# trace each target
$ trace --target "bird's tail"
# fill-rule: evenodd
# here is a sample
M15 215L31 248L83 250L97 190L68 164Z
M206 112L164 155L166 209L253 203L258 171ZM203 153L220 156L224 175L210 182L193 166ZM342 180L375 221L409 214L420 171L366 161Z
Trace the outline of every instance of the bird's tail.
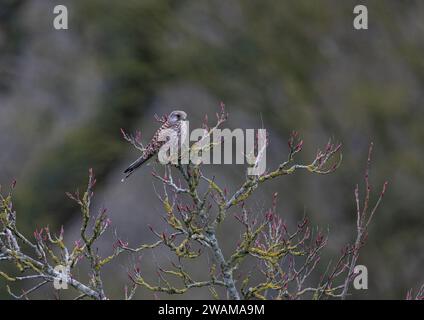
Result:
M123 182L138 168L145 162L148 160L149 160L150 157L146 157L142 156L130 165L123 173L127 175L120 181Z

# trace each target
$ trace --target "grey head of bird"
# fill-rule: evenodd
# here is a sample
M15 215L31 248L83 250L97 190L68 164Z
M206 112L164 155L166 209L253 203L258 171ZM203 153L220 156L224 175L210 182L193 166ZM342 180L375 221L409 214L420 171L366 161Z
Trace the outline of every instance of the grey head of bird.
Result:
M171 124L174 124L178 122L178 121L182 121L186 120L187 116L186 112L178 110L174 111L172 111L168 118L168 122Z

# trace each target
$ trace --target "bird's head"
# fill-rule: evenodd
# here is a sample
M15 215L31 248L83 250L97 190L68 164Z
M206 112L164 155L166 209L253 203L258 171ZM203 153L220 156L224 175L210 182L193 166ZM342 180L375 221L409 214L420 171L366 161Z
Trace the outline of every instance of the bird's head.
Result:
M187 116L187 114L183 111L176 110L178 111L172 111L168 118L168 120L171 124L176 123L179 121L181 121L186 120Z

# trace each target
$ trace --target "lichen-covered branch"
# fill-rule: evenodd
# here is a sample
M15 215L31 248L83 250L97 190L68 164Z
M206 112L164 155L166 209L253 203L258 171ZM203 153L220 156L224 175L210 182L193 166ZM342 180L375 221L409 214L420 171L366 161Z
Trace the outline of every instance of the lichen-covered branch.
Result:
M47 284L52 284L56 281L63 282L76 290L77 296L100 300L107 299L104 289L101 274L101 268L122 252L138 252L142 250L154 248L158 243L151 245L143 245L135 250L123 245L115 247L114 253L105 259L98 255L95 244L108 228L111 223L106 214L106 210L101 210L96 217L91 214L91 200L94 194L93 190L96 182L93 171L90 169L87 189L81 197L78 192L67 195L80 206L82 218L81 238L75 241L73 247L69 248L65 246L64 237L64 231L62 227L58 235L52 233L48 227L35 231L31 240L18 231L17 222L17 215L13 207L12 192L16 184L13 183L10 192L5 196L0 193L0 267L2 262L7 262L15 266L16 270L19 275L9 274L0 269L0 277L10 283L23 282L27 280L41 280L38 284L18 295L13 293L8 284L7 289L11 296L17 299L27 298L31 294ZM73 276L72 272L83 258L90 262L90 283L84 283ZM62 267L60 272L56 267ZM66 274L61 271L68 270Z

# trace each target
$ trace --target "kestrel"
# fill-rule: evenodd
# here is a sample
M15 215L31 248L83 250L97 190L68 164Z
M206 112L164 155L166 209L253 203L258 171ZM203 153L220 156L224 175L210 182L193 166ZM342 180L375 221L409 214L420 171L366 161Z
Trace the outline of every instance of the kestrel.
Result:
M146 147L141 157L140 157L127 168L124 172L126 175L122 182L127 178L138 168L144 163L157 154L162 146L166 143L166 140L162 140L161 137L165 130L173 130L176 134L179 140L180 140L183 134L185 135L185 132L181 132L184 130L183 121L185 121L188 115L183 111L176 110L172 112L166 119L166 120L159 129L158 129L149 143Z

